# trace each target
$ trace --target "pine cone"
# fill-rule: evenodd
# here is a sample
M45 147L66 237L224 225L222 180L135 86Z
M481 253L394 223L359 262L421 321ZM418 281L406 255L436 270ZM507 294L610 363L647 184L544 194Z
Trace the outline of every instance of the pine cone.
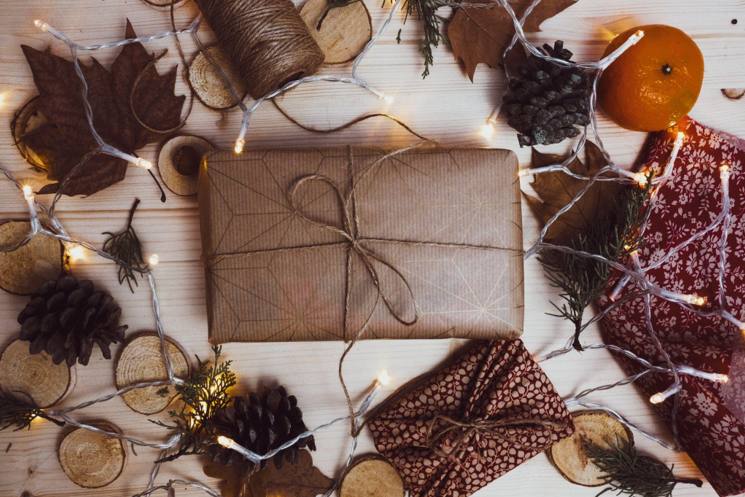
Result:
M505 109L509 115L509 125L519 131L518 140L521 147L559 143L567 138L572 138L580 134L580 130L575 127L589 124L588 102L589 88L587 75L581 68L560 66L531 54L526 65L519 67L520 78L512 78L509 82L509 89L503 99ZM563 49L563 41L556 41L553 48L546 44L541 52L552 57L570 61L572 54L569 50Z
M204 426L210 438L205 450L213 456L213 462L239 467L246 476L252 472L256 465L236 451L223 447L216 442L218 435L230 438L242 446L262 456L308 430L302 419L302 412L297 406L297 399L293 396L288 396L286 390L281 386L276 389L264 389L260 397L254 393L250 393L247 400L243 396L234 397L234 403L216 413ZM294 445L278 453L272 458L277 469L281 469L285 461L295 464L299 458L299 451L306 447L313 451L316 450L314 438L310 436L299 441ZM263 469L268 464L268 460L263 460L259 466Z
M70 367L77 362L87 366L95 342L100 348L106 359L111 359L110 344L123 341L127 326L118 326L121 310L114 301L112 296L103 291L95 291L93 283L88 280L78 281L73 275L67 275L55 280L50 280L43 284L31 297L30 301L17 318L21 326L20 340L30 341L30 354L37 354L44 350L52 356L53 364L59 364L65 360Z

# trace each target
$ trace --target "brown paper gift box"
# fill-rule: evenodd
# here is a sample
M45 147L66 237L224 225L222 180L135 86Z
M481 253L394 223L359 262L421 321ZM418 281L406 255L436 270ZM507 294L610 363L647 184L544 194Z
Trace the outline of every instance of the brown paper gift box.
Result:
M363 330L361 338L517 338L523 331L523 274L520 196L516 155L508 150L418 148L394 154L371 148L319 148L247 150L241 156L229 151L216 151L205 156L200 174L199 205L205 265L210 338L213 343L236 341L283 341L350 340Z

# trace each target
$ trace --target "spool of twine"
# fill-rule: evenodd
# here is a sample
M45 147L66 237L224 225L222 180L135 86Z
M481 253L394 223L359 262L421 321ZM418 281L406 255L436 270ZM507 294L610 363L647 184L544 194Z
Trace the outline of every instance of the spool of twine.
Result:
M233 61L253 98L257 99L290 81L313 74L324 60L324 54L309 32L307 27L291 0L194 0L214 31L221 45Z

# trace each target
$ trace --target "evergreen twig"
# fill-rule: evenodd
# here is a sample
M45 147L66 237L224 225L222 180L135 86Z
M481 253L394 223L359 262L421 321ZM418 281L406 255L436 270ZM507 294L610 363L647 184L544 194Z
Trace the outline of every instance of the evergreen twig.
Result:
M604 474L601 478L609 486L600 492L598 496L609 491L616 491L618 495L638 495L644 497L671 497L673 490L678 483L691 484L701 487L703 483L700 479L684 478L677 478L673 473L674 465L669 468L662 462L652 457L639 455L635 446L627 441L617 437L616 443L605 448L595 445L588 447L588 454L592 461Z
M430 73L430 67L434 62L433 48L437 48L441 42L449 46L449 40L442 30L444 22L448 20L437 14L437 10L441 7L448 4L450 0L404 0L404 8L405 14L404 25L409 17L415 15L423 24L424 35L419 44L419 51L424 56L425 68L421 77L426 78Z
M608 263L570 253L555 251L545 251L539 259L547 273L547 277L553 286L561 290L560 298L566 301L560 306L551 302L557 312L549 315L565 318L574 324L573 348L581 351L580 335L587 325L583 323L585 309L594 301L603 295L610 278L610 267ZM649 213L645 206L648 199L652 182L652 172L650 172L644 188L632 187L625 189L615 201L614 207L609 216L604 216L588 226L571 245L573 249L599 255L608 260L616 262L641 248L642 242L640 235L641 228L645 223Z
M348 6L360 1L362 0L327 0L328 6L322 15L317 24L316 29L320 31L323 22L331 10Z
M118 277L120 285L126 280L132 293L134 293L132 282L138 287L138 282L135 273L130 267L136 267L142 269L142 265L144 261L142 250L142 245L132 225L134 213L140 201L136 198L130 210L126 229L118 233L106 232L102 233L109 236L103 244L103 251L114 257L119 259L126 263L128 267L120 265L118 271Z
M15 431L19 431L30 427L31 423L38 417L48 420L60 426L64 426L65 423L57 420L48 416L39 408L29 403L22 402L14 396L4 393L0 393L0 432L13 426Z
M236 375L230 371L231 360L218 363L221 353L221 347L213 346L214 365L209 366L209 361L202 362L197 355L198 369L182 384L176 386L176 390L183 404L180 411L168 411L173 421L171 425L158 421L150 421L171 430L181 433L182 437L177 452L158 461L163 462L172 461L184 455L197 455L203 453L202 447L205 437L203 426L218 411L228 406L232 399L228 394L228 390L236 384Z

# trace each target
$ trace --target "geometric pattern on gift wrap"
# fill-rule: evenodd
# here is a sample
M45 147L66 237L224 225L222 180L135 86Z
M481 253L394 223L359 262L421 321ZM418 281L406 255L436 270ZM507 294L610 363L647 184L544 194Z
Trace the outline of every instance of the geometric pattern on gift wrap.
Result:
M423 184L438 181L427 169L428 153L403 154L382 162L356 185L362 237L499 246L518 240L510 251L493 251L473 259L474 249L431 247L413 249L402 244L362 243L399 269L416 289L417 301L422 309L419 322L393 334L384 320L391 320L388 309L381 305L363 338L516 337L522 330L522 277L515 281L510 265L521 265L520 219L507 218L510 214L519 216L519 209L505 207L505 196L517 191L512 183L492 185L487 193L480 181L465 174L456 150L436 153L449 157L448 171L461 175L461 184L445 184L444 203L435 206L447 215L437 219L427 215L430 204L412 201ZM282 272L289 257L297 258L300 251L250 254L248 265L239 266L219 257L208 263L211 321L219 316L221 327L231 330L221 334L217 341L248 340L341 340L344 297L307 292L298 296L297 282ZM303 246L340 241L336 235L308 224L293 212L284 193L293 178L282 166L295 151L271 150L240 157L240 168L221 166L236 161L235 156L213 156L207 158L211 198L223 205L227 215L212 219L213 254ZM345 149L302 149L302 158L292 157L308 167L302 173L327 176L346 192L348 157ZM340 289L345 286L346 254L322 247L303 251L307 261L299 266ZM341 213L330 188L300 191L299 206L304 214L341 227ZM387 195L404 205L381 213L365 212L365 199L380 194L379 185L385 185ZM367 281L353 281L358 287L351 300L355 305L349 329L354 331L353 318L364 315ZM373 163L383 151L354 149L355 168ZM405 288L392 284L386 291L393 301L405 298ZM261 283L260 288L234 281L236 273ZM241 171L250 171L251 177L243 176ZM341 279L333 277L334 270L340 273ZM252 229L241 229L249 222ZM406 218L409 223L395 223Z
M720 165L730 165L730 232L727 238L724 286L725 292L725 308L738 319L745 321L745 152L733 140L687 117L677 127L686 135L670 177L659 188L644 236L645 245L638 252L642 268L659 261L675 247L710 225L722 210ZM726 406L724 398L736 398L726 391L743 383L734 380L726 385L683 375L679 411L676 417L681 445L720 495L737 495L745 490L745 419L738 420ZM742 332L723 318L695 314L672 302L651 295L652 326L673 363L720 374L729 374L733 348L742 346ZM719 263L723 226L721 222L716 228L671 257L659 267L647 271L646 278L659 287L681 293L705 296L711 308L719 308ZM628 301L607 314L602 322L605 342L627 349L659 366L665 364L647 331L644 301L640 297ZM651 136L640 162L640 170L651 168L659 173L666 163L674 136L672 132L661 132ZM649 374L635 382L646 397L670 387L671 375ZM653 406L671 427L673 398ZM641 372L639 364L619 357L629 375ZM631 282L625 286L618 298L639 288ZM605 297L599 301L602 309L612 303ZM617 276L609 284L608 293L615 287Z
M541 452L525 446L545 447L571 435L573 430L571 418L565 404L545 374L519 340L484 341L471 348L452 364L379 414L368 424L377 450L397 468L416 497L467 497ZM516 444L492 434L475 434L464 443L466 450L461 458L440 456L426 444L430 423L438 414L458 421L469 422L480 420L520 419L556 422L557 426L518 425L499 429L507 437L520 443ZM438 448L447 453L451 440L446 438ZM438 424L433 427L435 432L445 426Z

